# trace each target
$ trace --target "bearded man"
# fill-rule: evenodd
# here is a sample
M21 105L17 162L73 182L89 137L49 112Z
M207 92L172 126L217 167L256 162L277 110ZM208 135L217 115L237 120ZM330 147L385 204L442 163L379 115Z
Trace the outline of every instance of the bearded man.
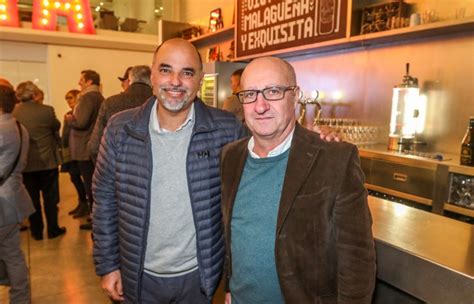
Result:
M154 54L151 76L154 95L140 107L118 113L110 119L102 140L93 181L94 203L93 214L94 256L96 272L101 278L102 289L114 300L129 303L210 303L220 278L224 259L224 243L221 223L219 157L222 146L245 136L246 130L233 114L207 106L196 96L203 78L202 61L195 47L184 39L171 39L159 46Z

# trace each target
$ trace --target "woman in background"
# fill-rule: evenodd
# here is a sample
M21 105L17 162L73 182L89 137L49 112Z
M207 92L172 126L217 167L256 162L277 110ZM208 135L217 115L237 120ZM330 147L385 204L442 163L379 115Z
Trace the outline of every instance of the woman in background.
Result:
M67 123L63 123L62 140L63 161L63 165L61 167L61 172L69 172L71 181L74 185L76 189L79 198L78 205L72 210L68 213L74 217L72 218L77 218L85 216L89 213L88 207L88 203L85 190L84 184L76 161L70 159L69 146L69 140L70 128ZM65 99L71 109L66 115L71 114L76 106L78 99L79 90L74 89L67 92L65 96Z

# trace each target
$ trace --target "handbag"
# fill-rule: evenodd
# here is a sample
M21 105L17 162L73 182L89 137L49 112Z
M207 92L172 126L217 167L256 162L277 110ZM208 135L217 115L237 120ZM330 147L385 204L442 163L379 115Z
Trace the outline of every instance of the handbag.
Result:
M19 151L15 160L13 164L10 169L5 176L0 177L0 186L2 186L11 175L16 167L18 163L19 159L21 155L23 143L22 136L22 131L20 123L17 120L16 124L20 135L20 144Z

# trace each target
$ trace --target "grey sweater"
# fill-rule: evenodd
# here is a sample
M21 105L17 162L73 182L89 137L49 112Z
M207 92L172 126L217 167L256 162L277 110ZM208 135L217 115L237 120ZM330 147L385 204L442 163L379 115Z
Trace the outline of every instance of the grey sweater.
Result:
M175 132L157 131L152 127L155 117L150 118L150 134L152 146L153 164L149 228L145 259L145 271L154 275L168 277L179 276L197 269L196 238L196 233L187 182L186 169L186 159L194 121L190 120L180 129Z

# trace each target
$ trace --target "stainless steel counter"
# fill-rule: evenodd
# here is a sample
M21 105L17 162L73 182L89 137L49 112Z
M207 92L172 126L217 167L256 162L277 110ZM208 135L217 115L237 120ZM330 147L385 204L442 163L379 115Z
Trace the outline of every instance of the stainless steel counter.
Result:
M474 226L438 215L422 211L389 201L369 196L369 204L374 221L373 230L377 251L377 278L411 295L428 303L474 303Z
M462 174L474 176L474 167L463 166L459 164L460 158L460 154L444 153L440 153L444 156L442 161L425 157L421 157L393 151L388 151L386 145L377 144L379 145L371 145L359 147L359 152L361 157L374 158L408 165L416 167L431 169L435 170L438 165L444 165L449 167L449 171Z
M453 154L443 154L443 160L438 160L431 158L412 155L387 150L386 145L371 145L359 147L362 168L365 174L367 187L372 195L411 205L434 213L448 216L470 223L474 223L474 209L471 201L474 197L474 186L472 182L474 178L474 167L459 165L459 155ZM434 156L434 152L423 156Z

